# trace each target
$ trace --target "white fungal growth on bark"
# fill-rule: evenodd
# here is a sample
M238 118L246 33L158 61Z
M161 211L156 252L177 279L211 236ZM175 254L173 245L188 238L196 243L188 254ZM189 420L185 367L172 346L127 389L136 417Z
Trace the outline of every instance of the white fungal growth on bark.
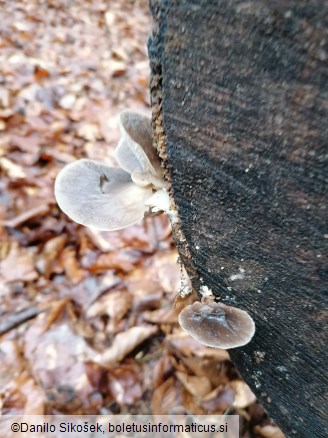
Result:
M203 298L207 298L214 297L212 291L209 287L205 285L201 285L203 286L200 286L200 293Z
M245 269L241 268L239 268L239 273L231 275L229 279L232 281L241 280L243 280L245 277Z

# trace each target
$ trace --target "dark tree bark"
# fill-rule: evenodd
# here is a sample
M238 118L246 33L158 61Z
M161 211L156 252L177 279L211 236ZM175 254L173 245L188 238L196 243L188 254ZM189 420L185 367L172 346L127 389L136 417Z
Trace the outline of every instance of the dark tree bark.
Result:
M202 284L207 285L225 303L247 310L255 320L257 330L251 344L231 351L231 356L243 376L269 413L288 435L307 438L328 436L327 425L327 279L327 182L328 36L328 2L323 0L262 0L245 2L234 0L151 0L154 26L149 48L152 71L151 91L155 140L165 166L166 175L172 185L172 193L181 222L174 227L174 237L181 257L196 289Z

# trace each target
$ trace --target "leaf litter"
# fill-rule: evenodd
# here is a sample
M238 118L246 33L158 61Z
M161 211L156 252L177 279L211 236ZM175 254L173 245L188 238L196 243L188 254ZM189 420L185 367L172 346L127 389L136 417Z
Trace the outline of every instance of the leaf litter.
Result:
M53 193L54 178L64 165L82 157L104 161L115 166L114 149L119 139L118 118L121 111L128 108L150 114L148 83L150 75L146 44L152 26L146 0L124 1L65 2L7 1L2 6L2 39L0 45L1 80L0 89L0 401L0 414L26 414L169 413L222 414L227 412L240 414L243 437L276 437L284 436L263 411L229 359L228 352L205 347L187 335L178 327L177 316L187 301L176 300L181 284L177 253L172 242L170 224L165 215L147 219L142 223L116 232L101 232L72 223L57 207Z

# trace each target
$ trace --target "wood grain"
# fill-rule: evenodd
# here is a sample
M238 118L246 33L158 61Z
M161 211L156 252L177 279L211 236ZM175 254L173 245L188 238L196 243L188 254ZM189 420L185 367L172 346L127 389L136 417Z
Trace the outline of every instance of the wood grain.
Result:
M234 305L248 311L255 320L257 329L254 339L249 345L231 351L231 356L247 382L271 415L288 435L307 438L328 436L327 393L328 374L327 339L327 285L328 275L327 252L328 232L327 228L328 48L328 3L320 0L269 1L150 0L154 23L149 49L152 70L151 87L153 125L157 147L164 161L166 175L172 185L172 192L181 222L174 230L176 244L196 289L202 284L209 286L224 303Z

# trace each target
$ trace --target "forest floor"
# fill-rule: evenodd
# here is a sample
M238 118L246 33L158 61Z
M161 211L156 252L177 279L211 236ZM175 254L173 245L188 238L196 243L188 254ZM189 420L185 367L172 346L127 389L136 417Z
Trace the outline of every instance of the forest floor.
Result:
M0 413L5 414L108 414L116 413L155 414L180 413L208 414L239 413L243 437L283 438L283 434L266 415L230 360L227 351L205 347L182 332L176 320L182 305L174 303L181 286L178 255L172 242L170 224L165 215L147 219L142 223L116 232L99 232L74 223L57 207L53 192L54 178L64 165L82 157L104 161L115 166L114 149L119 139L118 118L121 111L128 108L151 115L148 90L149 68L146 45L151 29L151 19L147 1L113 0L109 1L25 0L1 1L0 53L0 261Z

